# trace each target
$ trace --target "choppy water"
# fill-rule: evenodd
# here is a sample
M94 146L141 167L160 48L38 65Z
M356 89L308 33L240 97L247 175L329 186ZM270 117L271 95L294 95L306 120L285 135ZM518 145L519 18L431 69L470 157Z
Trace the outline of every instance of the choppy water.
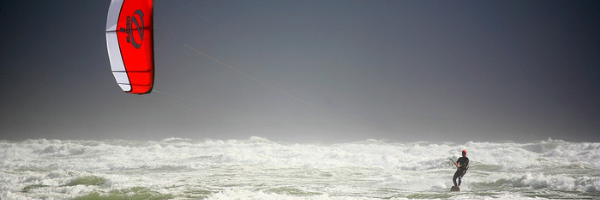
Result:
M599 143L575 143L551 140L532 143L489 143L469 142L464 144L442 143L394 143L372 140L353 143L331 144L290 144L273 142L263 138L254 137L247 140L202 140L168 139L161 141L68 141L54 140L0 141L0 199L441 199L486 199L583 198L600 199L600 147ZM448 192L453 183L451 179L455 169L449 160L458 158L462 149L468 149L471 166L463 181L462 192Z

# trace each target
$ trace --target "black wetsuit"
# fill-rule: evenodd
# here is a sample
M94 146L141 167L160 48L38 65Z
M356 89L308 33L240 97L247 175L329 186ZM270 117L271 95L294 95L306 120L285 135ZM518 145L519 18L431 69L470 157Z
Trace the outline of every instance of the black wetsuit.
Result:
M469 159L466 157L460 157L456 162L460 167L458 168L453 177L453 181L455 186L460 186L462 177L465 175L469 167ZM458 184L457 184L456 180L457 178L459 179Z

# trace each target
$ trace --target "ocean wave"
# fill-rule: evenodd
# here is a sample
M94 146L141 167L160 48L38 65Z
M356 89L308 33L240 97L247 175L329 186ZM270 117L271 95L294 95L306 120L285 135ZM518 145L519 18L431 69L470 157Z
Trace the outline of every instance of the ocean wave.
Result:
M292 144L271 141L265 138L253 137L246 140L195 140L180 138L169 138L159 141L107 140L103 141L53 140L0 141L0 174L3 178L0 182L0 199L21 199L45 197L59 199L94 195L98 196L115 195L110 191L138 191L159 196L195 196L212 199L226 199L248 197L255 199L363 199L379 198L398 199L415 197L430 198L471 198L469 199L542 196L549 193L561 197L592 197L600 191L599 181L600 143L579 143L551 140L528 143L500 142L468 142L464 144L420 142L406 143L371 140L348 143L324 144L320 143ZM463 149L468 149L471 166L463 181L463 187L468 193L448 194L455 168L450 160L456 160Z
M523 175L510 175L510 177L504 178L500 178L491 182L483 182L474 184L478 187L494 188L498 189L515 188L520 188L523 190L536 190L545 189L563 191L597 192L600 191L599 179L598 176L589 175L577 176L571 176L563 174L558 174L550 175L550 174L525 172Z

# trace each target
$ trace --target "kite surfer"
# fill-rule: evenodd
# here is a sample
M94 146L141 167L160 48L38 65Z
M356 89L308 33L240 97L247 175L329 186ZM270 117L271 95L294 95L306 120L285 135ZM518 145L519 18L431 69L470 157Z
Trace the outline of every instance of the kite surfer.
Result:
M453 189L456 188L457 192L458 190L459 192L462 179L462 178L466 173L469 167L469 160L466 155L468 151L464 150L462 152L462 157L461 157L455 162L454 163L457 168L457 170L454 175L453 178L454 185ZM456 180L458 177L458 185L456 181Z

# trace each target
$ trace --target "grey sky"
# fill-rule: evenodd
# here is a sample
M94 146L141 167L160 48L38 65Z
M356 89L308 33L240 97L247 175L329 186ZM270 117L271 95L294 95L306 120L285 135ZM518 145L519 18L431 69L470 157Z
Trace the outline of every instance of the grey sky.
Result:
M104 32L109 1L2 1L0 12L0 139L18 140L32 138L65 139L159 139L171 137L229 139L242 139L254 136L293 142L318 141L336 142L361 140L370 138L397 141L527 141L551 138L572 141L599 141L599 88L600 18L598 1L183 1L156 0L155 5L155 56L156 67L155 92L144 97L121 92L110 72Z

